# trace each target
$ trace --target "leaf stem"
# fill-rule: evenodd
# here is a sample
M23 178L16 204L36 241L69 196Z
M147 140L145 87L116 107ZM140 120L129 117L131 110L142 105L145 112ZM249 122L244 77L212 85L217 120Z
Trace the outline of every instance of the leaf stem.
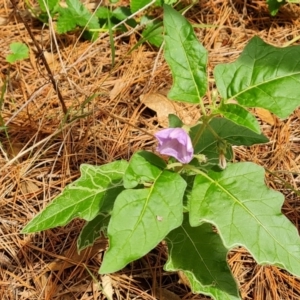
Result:
M207 116L205 107L203 101L203 100L200 96L199 102L201 111L203 115L203 116Z
M213 118L213 115L209 115L211 116L204 116L201 118L202 122L202 125L199 130L196 134L192 141L193 146L195 147L200 139L210 120L211 119Z
M207 174L204 172L200 170L196 167L192 165L186 164L188 165L184 165L183 167L185 170L189 170L194 172L196 174L200 174L206 177L207 177Z

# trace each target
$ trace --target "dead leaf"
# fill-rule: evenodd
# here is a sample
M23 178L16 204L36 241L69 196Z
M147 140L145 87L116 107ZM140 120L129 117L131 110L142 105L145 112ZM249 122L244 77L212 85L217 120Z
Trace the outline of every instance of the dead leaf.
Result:
M80 253L77 252L77 248L76 243L72 245L73 246L64 252L64 258L66 259L58 259L51 263L47 265L45 269L47 270L54 271L58 271L62 269L62 268L66 269L73 266L85 261L89 258L92 257L100 251L106 249L107 245L107 240L103 238L96 241L94 245L81 251Z
M265 122L270 125L274 125L275 123L275 118L268 110L261 108L255 108L255 112L258 117L264 122Z
M103 293L107 298L108 300L112 300L113 298L114 291L113 289L112 280L110 276L109 275L105 275L100 279L102 279Z
M43 53L46 60L49 66L51 66L51 64L55 63L55 58L53 53L46 51L43 52Z
M23 194L33 194L39 191L40 189L40 187L38 185L31 181L27 180L26 181L22 181L20 185L20 188Z
M122 79L118 79L115 84L113 88L110 92L109 97L110 95L110 100L112 101L119 96L122 92L128 85L128 83Z
M160 94L156 93L149 93L151 94L141 95L140 97L140 101L146 106L152 110L156 112L157 116L158 122L162 127L168 127L168 115L171 114L175 114L177 115L174 103L173 103L164 96Z
M140 96L140 101L146 106L152 110L156 112L157 116L158 123L164 128L168 127L168 115L173 114L177 115L183 122L184 124L189 125L195 125L200 117L199 108L192 104L176 102L170 100L165 96L160 93L151 93Z

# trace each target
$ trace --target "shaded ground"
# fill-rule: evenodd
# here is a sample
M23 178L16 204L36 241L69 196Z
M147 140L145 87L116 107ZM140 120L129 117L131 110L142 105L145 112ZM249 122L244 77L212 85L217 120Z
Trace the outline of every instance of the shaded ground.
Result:
M114 299L207 299L200 295L193 295L178 274L165 273L162 268L166 260L165 245L160 245L148 255L119 272L104 278L97 273L107 241L99 240L97 245L78 256L76 252L76 238L83 224L81 220L75 220L67 226L32 235L19 235L24 225L71 182L79 177L79 167L81 163L101 164L122 158L128 159L134 151L141 148L152 150L156 147L152 134L160 127L155 113L140 103L140 96L151 92L160 93L171 87L171 75L160 50L144 44L129 55L125 54L136 44L139 37L137 33L115 38L116 54L116 67L111 69L111 54L108 35L103 35L94 43L78 40L79 33L57 36L52 30L33 19L20 2L19 10L43 49L54 77L59 83L59 87L73 122L63 122L64 117L58 98L43 64L29 35L21 21L16 19L9 1L0 0L0 41L2 50L0 54L0 86L6 86L1 114L8 133L0 132L0 299L106 299L100 287L110 282L115 292ZM199 39L209 51L209 69L210 75L216 64L235 60L252 36L257 35L272 45L286 46L300 35L300 8L296 5L285 5L276 17L269 16L265 1L249 1L245 7L243 1L202 0L186 15L192 24L213 25L194 28ZM299 228L300 212L299 197L283 181L298 190L300 177L299 164L300 154L299 109L288 120L280 120L262 110L256 110L264 132L271 140L268 144L247 148L235 148L235 159L253 161L268 168L272 173L267 173L266 180L270 187L276 188L287 196L282 212ZM277 268L257 266L251 256L243 249L234 249L229 256L229 263L240 285L243 299L279 300L300 299L300 280ZM30 47L30 58L10 66L5 60L10 42L23 41ZM87 100L93 93L97 93L95 99Z

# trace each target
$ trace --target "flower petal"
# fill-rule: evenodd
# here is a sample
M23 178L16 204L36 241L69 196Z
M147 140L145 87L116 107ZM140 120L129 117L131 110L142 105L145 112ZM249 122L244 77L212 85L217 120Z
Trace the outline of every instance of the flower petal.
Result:
M180 128L167 128L169 129L164 129L156 133L155 136L158 140L158 144L157 151L162 154L171 156L175 158L182 163L187 164L192 160L194 151L191 140L188 134L184 129Z

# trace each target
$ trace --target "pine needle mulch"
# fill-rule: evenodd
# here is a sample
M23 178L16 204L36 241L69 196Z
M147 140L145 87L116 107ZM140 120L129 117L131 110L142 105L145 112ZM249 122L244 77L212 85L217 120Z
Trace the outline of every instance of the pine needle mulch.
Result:
M133 32L129 35L115 38L116 64L113 68L109 37L104 34L93 44L79 39L80 31L64 35L55 35L53 26L47 27L34 20L20 1L18 7L43 51L68 110L68 116L64 116L60 103L41 58L23 23L16 16L9 1L0 0L0 69L0 86L6 88L1 104L0 115L1 127L7 127L0 134L0 299L20 299L104 299L113 292L113 299L210 299L200 295L193 295L177 273L167 273L162 269L166 259L165 245L161 244L145 257L127 266L124 270L108 276L100 276L97 272L108 241L99 239L96 245L78 255L76 248L76 239L83 224L82 220L75 220L65 227L30 235L21 235L20 231L27 222L61 192L66 185L79 177L79 167L83 162L98 165L122 158L129 159L132 153L138 149L155 150L153 133L160 128L155 112L140 103L140 96L149 93L160 93L170 88L172 82L170 72L159 50L147 45L142 45L131 53L127 54L140 38L138 32ZM269 16L265 1L249 1L244 6L244 1L202 0L186 14L191 23L200 25L194 28L199 39L209 51L209 63L208 70L211 75L215 64L234 61L252 36L257 35L272 45L285 46L291 43L297 44L300 33L300 8L296 5L285 5L276 17ZM270 143L253 147L235 147L235 160L252 161L267 168L266 181L269 186L282 192L287 197L282 210L299 229L300 211L300 200L297 191L300 179L300 136L299 109L286 120L280 120L262 110L255 110L264 132L270 139ZM231 251L227 259L239 283L243 299L276 300L300 299L300 281L284 271L272 266L258 266L246 250L239 248ZM30 58L12 65L8 64L5 59L11 42L25 42L30 48ZM92 9L97 4L89 1Z

